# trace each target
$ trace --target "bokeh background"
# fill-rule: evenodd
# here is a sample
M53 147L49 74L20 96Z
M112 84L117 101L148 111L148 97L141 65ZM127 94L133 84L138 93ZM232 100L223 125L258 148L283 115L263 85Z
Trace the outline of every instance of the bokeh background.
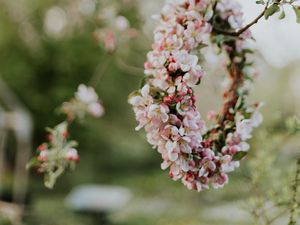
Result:
M118 210L107 214L109 223L119 225L260 225L288 225L289 213L296 167L296 161L300 151L299 135L290 133L291 127L295 122L292 118L300 114L300 44L300 25L296 24L294 16L287 7L287 18L281 22L275 17L256 25L253 31L256 42L256 64L259 74L252 91L249 101L261 100L266 103L263 109L264 124L254 132L249 155L243 162L239 170L231 174L230 182L224 189L204 191L200 193L189 191L179 182L174 182L168 178L167 172L160 170L160 156L147 143L143 132L135 132L134 128L136 124L133 113L127 102L127 96L138 87L143 74L143 63L151 46L152 33L155 23L151 19L151 15L159 12L164 1L132 0L20 0L16 1L0 0L0 78L9 88L29 114L33 122L32 155L37 146L46 139L45 126L52 127L62 121L64 117L55 110L65 101L72 97L80 82L95 86L105 108L105 116L99 119L90 119L71 125L70 132L73 139L78 140L81 159L75 171L68 172L61 177L53 190L45 189L41 175L31 170L26 207L22 224L35 225L87 225L101 223L88 214L75 212L65 204L65 198L75 186L86 184L115 185L127 188L132 194L129 202ZM225 76L220 60L214 58L203 66L209 71L202 84L197 88L198 106L204 118L209 109L219 110L221 103L222 82ZM1 179L1 188L9 196L13 181L16 147L14 135L10 133L5 148L7 154L4 173ZM104 29L111 29L117 16L123 16L128 18L130 30L119 32L115 51L108 51L99 35ZM242 1L247 22L262 10L253 0ZM9 221L5 212L0 217L0 224L14 224L13 220ZM0 104L3 111L7 110L2 95Z

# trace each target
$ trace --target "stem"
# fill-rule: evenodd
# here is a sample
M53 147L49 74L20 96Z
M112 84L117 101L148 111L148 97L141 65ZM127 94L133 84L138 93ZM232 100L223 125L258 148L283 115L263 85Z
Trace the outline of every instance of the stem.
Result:
M50 189L53 189L55 183L58 177L60 177L60 175L64 172L64 168L62 167L58 167L56 171L52 172L52 176L49 176L49 180L46 180L45 182L45 186Z
M298 158L297 163L296 173L295 176L294 183L292 187L292 197L290 213L290 217L289 224L287 225L296 225L296 221L297 215L296 211L298 207L297 198L297 194L298 188L300 184L300 158Z
M104 63L99 64L96 70L94 75L91 78L89 82L90 85L94 87L96 87L106 71L111 62L113 58L113 54L108 54L110 55L105 56Z
M144 70L145 69L137 67L130 65L129 65L125 62L124 62L122 58L118 57L116 60L117 63L120 68L127 72L128 72L129 75L137 76L141 77L141 74L143 74Z

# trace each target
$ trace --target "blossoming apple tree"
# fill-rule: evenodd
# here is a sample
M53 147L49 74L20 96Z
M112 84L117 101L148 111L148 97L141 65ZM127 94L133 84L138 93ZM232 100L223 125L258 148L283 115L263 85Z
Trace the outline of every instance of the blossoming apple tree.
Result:
M255 2L265 7L249 24L244 25L242 8L236 0L167 0L160 14L153 17L159 22L154 31L154 42L144 65L145 76L142 81L140 89L132 93L129 97L129 102L133 107L136 118L138 122L137 130L144 128L146 132L148 142L161 154L162 160L161 169L169 169L169 176L174 180L180 180L187 188L201 191L210 187L221 188L228 182L228 174L236 169L251 147L247 142L252 136L252 131L263 121L259 110L263 103L258 102L248 103L249 88L256 75L252 60L254 53L252 47L254 40L249 29L263 18L267 19L271 16L279 13L279 20L285 17L283 6L288 5L292 7L300 24L300 10L296 0L259 0ZM52 187L57 177L61 175L66 168L74 165L79 159L78 153L76 149L77 143L68 139L67 126L77 118L83 119L87 114L98 118L103 114L104 110L94 89L81 84L74 98L62 105L62 111L66 116L66 121L60 124L53 129L49 129L48 141L38 147L38 155L31 165L37 165L40 172L45 173L47 187ZM225 56L227 64L224 68L227 72L230 82L223 95L224 99L222 109L218 112L210 111L207 118L214 123L209 127L202 118L195 105L196 101L194 90L201 82L206 73L199 63L199 56L203 56L207 49L214 49L217 54ZM116 50L118 41L136 36L136 30L131 29L126 18L115 14L106 25L93 33L93 37L110 53Z

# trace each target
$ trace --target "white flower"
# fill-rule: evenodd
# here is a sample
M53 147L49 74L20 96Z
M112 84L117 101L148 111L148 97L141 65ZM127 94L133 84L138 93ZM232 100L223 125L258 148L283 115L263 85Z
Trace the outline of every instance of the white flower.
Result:
M253 124L251 120L249 119L243 119L242 121L238 120L236 123L236 133L240 135L240 137L242 140L246 140L252 137L251 133L253 129Z
M80 84L78 88L78 90L75 94L75 97L77 100L87 104L92 103L98 101L98 96L94 89L95 88L89 87L85 86L87 85L81 84Z
M223 155L225 156L222 156L220 160L221 166L221 172L226 173L227 173L231 172L235 170L235 168L239 167L239 165L240 165L238 161L234 161L232 160L232 156L228 155Z
M100 117L104 114L104 110L103 106L99 103L97 102L95 102L88 105L88 111L92 116L96 117Z
M171 164L171 162L166 160L164 160L161 164L161 168L162 170L166 170Z
M178 155L180 152L179 146L178 146L177 142L168 141L166 144L166 148L169 160L174 162L175 161L178 159Z
M182 50L174 54L174 57L176 61L180 66L180 67L183 72L187 72L196 66L198 61L198 57L195 55L193 55L189 54L186 50Z
M164 65L169 55L169 53L165 51L161 52L157 51L152 51L147 54L147 56L148 60L154 68L164 68Z
M128 102L135 107L142 106L146 106L152 103L153 101L152 97L149 94L150 90L150 86L147 84L143 86L140 92L142 94L140 95L134 95L129 98Z
M162 104L161 105L153 104L149 106L148 117L150 118L153 123L159 123L160 121L163 122L167 122L169 118L168 111L169 113L169 110L167 106Z
M262 123L263 119L263 117L261 113L256 110L252 115L251 118L252 123L253 127L257 127Z
M180 167L174 163L170 166L170 174L169 172L170 177L174 180L177 180L181 178L181 176L182 176Z

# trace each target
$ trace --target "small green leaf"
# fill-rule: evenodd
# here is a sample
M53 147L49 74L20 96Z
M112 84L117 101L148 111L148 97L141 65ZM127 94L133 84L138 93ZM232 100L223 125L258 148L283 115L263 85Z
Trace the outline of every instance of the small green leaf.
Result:
M257 0L256 3L257 4L265 5L264 4L266 3L262 0Z
M297 19L297 23L300 23L300 7L298 6L293 6L293 9L295 13Z
M248 49L244 49L243 51L244 53L248 53L251 54L255 52L251 49L247 48Z
M240 109L243 105L243 97L240 96L237 101L235 106L235 110Z
M285 18L286 16L285 11L283 9L279 17L277 18L281 20Z
M233 157L233 161L238 161L244 158L247 154L247 152L241 151L239 152L237 152Z
M71 148L76 147L78 146L78 142L74 141L73 142L72 140L68 142L65 147L67 148Z
M40 161L35 157L33 158L26 164L26 168L27 170L35 166L36 166L40 165Z
M280 11L280 6L279 8L278 4L274 4L276 3L273 4L266 10L264 15L265 17L265 19L267 19L271 16L279 11Z

